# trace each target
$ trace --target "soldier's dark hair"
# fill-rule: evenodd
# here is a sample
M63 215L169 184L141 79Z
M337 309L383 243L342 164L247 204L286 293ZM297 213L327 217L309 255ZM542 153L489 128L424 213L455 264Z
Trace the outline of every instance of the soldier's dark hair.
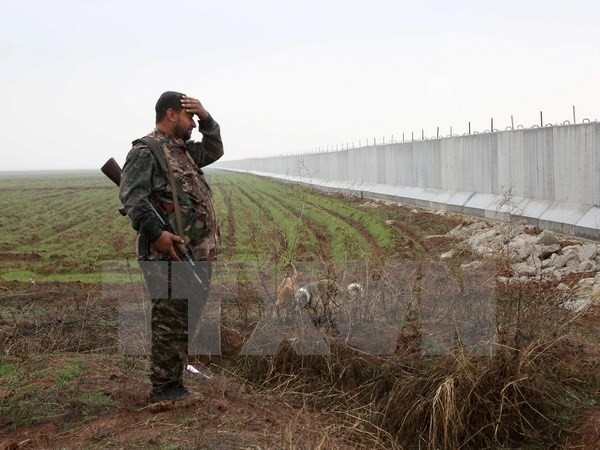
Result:
M183 109L181 105L181 99L185 94L173 91L167 91L162 94L159 98L157 102L155 107L156 115L156 122L157 124L165 118L167 110L171 107L176 113Z

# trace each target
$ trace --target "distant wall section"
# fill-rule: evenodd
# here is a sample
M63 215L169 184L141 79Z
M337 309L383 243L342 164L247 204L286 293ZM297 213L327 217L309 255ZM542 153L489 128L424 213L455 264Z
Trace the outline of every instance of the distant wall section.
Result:
M595 122L573 125L553 126L379 145L330 152L248 159L218 163L218 167L316 185L325 189L359 191L367 195L386 198L420 206L450 210L494 219L507 220L512 217L521 217L543 228L600 240L600 155L600 124Z

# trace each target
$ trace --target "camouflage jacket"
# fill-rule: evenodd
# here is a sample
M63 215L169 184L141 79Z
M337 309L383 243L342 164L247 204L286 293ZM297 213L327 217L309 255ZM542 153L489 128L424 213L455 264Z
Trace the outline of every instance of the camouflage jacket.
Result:
M184 141L156 129L147 136L159 143L181 190L178 196L184 224L186 242L192 246L196 259L212 259L219 251L220 246L218 226L210 188L207 183L201 168L219 159L224 154L219 125L211 117L199 123L199 130L203 135L202 141ZM173 208L173 196L167 175L148 146L137 139L127 157L122 173L120 188L120 198L135 230L154 241L159 237L163 230L159 221L151 210L150 201L170 213L168 218L174 230L177 230Z

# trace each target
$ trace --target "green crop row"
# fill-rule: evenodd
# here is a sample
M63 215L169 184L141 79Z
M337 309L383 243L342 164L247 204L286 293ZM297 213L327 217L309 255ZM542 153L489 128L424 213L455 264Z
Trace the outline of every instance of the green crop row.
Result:
M69 281L74 280L99 281L103 262L136 258L133 252L134 233L128 219L118 214L119 203L117 187L99 173L0 176L0 207L3 213L0 217L0 277L5 280ZM367 257L375 251L394 253L393 229L385 223L386 215L377 216L350 199L319 194L301 187L250 175L217 170L207 170L208 181L212 187L225 250L221 256L225 260L248 261L267 261L310 260Z

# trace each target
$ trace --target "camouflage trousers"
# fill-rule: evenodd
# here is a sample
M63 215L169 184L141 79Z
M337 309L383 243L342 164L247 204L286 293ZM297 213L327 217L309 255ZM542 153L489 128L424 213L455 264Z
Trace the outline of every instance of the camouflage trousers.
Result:
M171 387L183 386L183 372L187 363L189 336L194 336L197 331L202 313L208 297L212 271L211 262L197 261L193 270L201 282L198 281L190 271L190 267L181 262L159 261L143 261L141 265L152 302L151 317L151 340L150 379L153 391L159 392Z

